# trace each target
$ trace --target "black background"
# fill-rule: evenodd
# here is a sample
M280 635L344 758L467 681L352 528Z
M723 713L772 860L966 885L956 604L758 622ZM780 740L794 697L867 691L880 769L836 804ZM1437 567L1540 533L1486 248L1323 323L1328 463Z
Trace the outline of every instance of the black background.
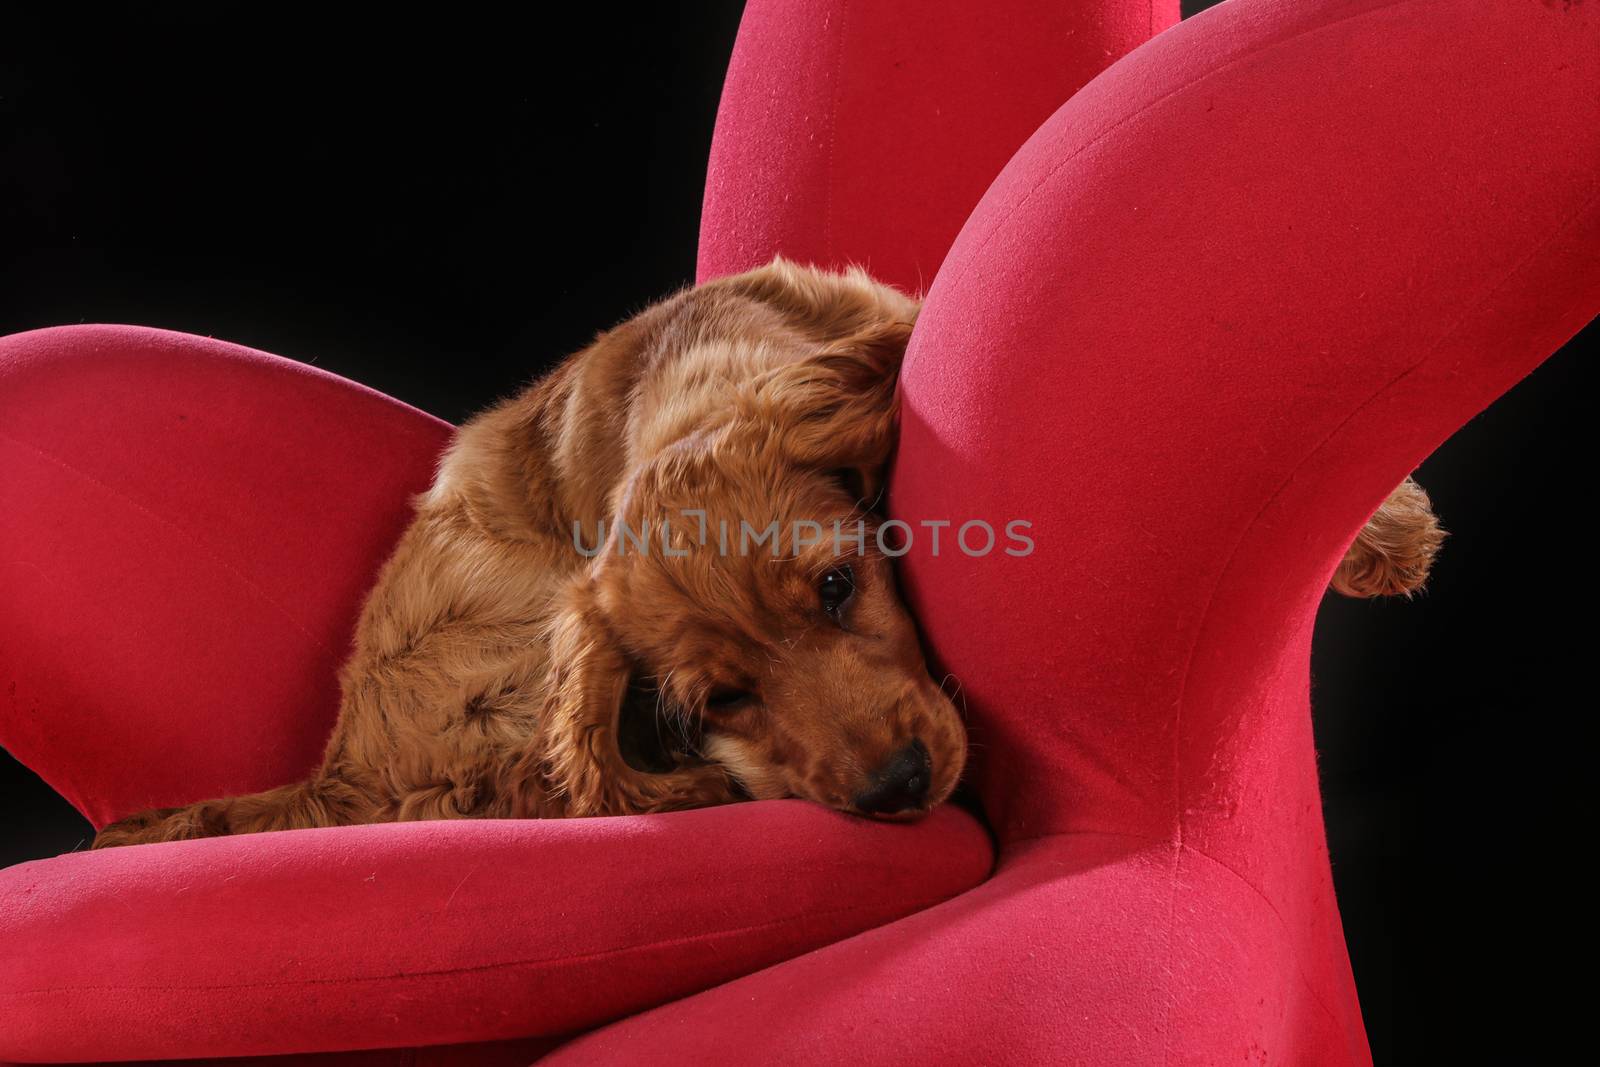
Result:
M609 325L691 278L705 159L739 3L594 11L534 33L466 21L373 26L148 12L9 26L0 54L0 333L71 322L132 322L212 335L320 365L456 422ZM1587 614L1597 592L1589 563L1587 407L1595 386L1591 329L1443 447L1418 474L1453 533L1426 596L1411 602L1357 603L1330 597L1319 618L1314 655L1314 703L1335 878L1372 1045L1378 1062L1590 1062L1591 981L1580 981L1597 949L1595 910L1585 889L1595 731L1592 696L1577 690L1589 662ZM0 752L0 865L80 847L91 831L47 786Z

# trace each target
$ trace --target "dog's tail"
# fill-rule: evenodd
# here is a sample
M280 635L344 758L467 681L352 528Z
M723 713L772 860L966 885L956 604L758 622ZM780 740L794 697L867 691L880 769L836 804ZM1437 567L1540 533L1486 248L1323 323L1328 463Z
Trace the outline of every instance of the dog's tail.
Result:
M1428 494L1409 476L1390 495L1362 529L1335 573L1331 584L1335 591L1354 598L1412 594L1425 583L1438 550L1446 534L1433 513Z
M351 785L335 779L321 777L252 794L211 800L180 807L150 810L108 825L97 834L91 847L95 849L133 844L170 841L288 829L341 825L354 821L362 806L360 794Z

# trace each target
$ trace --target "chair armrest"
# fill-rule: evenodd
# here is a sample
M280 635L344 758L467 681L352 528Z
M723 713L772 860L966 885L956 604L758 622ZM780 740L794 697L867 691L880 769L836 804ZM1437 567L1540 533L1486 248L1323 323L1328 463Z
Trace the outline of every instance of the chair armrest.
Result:
M410 516L409 496L425 488L451 427L403 404L314 368L219 341L133 326L73 326L0 338L0 742L98 825L145 808L262 789L301 777L316 765L338 707L336 671L346 655L361 599Z
M993 861L987 834L967 813L948 807L913 825L873 823L799 801L771 801L655 816L538 821L464 820L315 829L130 847L58 857L0 870L0 1059L58 1061L259 1055L479 1041L567 1033L694 992L928 907L983 881Z

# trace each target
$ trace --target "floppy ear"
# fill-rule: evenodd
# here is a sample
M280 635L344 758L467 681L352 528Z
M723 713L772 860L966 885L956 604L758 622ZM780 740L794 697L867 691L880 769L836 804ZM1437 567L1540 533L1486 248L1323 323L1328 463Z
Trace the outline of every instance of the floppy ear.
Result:
M540 710L539 737L513 771L525 782L538 780L549 812L573 816L618 815L713 805L736 799L731 783L720 767L707 764L680 766L659 775L630 766L622 751L622 714L630 689L631 664L617 642L595 600L589 579L584 577L567 590L549 631L546 689Z
M771 370L756 380L753 397L756 410L749 413L775 427L778 447L790 461L806 467L841 471L865 500L876 496L884 467L894 444L899 410L897 387L898 374L912 328L911 322L882 322L829 345L804 360Z

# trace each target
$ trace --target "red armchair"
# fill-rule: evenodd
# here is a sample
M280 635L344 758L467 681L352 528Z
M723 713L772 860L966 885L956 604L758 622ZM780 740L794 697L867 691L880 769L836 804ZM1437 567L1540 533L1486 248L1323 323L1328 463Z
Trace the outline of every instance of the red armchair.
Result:
M860 261L894 282L933 282L903 375L905 417L890 506L901 520L1030 520L1038 550L1024 558L913 551L905 583L937 660L961 679L976 743L973 780L996 843L954 809L912 827L871 825L790 801L642 819L552 823L441 823L317 830L66 856L0 873L0 1058L43 1059L233 1056L426 1046L422 1060L592 1062L1364 1062L1368 1057L1329 878L1306 694L1310 625L1332 569L1368 512L1428 452L1600 310L1600 23L1589 5L1548 0L1236 0L1159 36L1072 96L1098 67L1174 20L1175 11L1125 1L920 12L915 21L885 2L752 3L728 77L708 185L699 270L708 277L783 254L824 262ZM285 781L308 768L330 720L333 676L358 600L448 430L425 416L328 375L214 342L130 328L90 327L23 334L0 343L0 739L99 824L135 808Z

